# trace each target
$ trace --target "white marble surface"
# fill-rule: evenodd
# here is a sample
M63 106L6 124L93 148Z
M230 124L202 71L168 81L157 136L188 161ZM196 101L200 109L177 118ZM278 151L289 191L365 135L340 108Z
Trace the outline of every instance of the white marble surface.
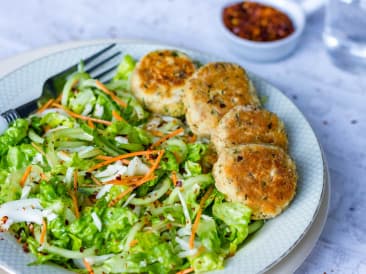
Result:
M227 49L216 28L217 10L220 4L227 1L212 0L200 1L195 0L127 1L109 0L77 1L73 0L53 1L31 0L25 1L24 0L1 1L0 18L0 59L28 50L43 46L69 41L102 38L140 38L159 41L209 52L240 63L250 70L260 75L284 91L303 112L312 125L324 148L329 164L332 182L332 193L330 213L323 233L314 250L296 273L366 273L366 110L366 75L354 75L340 70L332 65L324 49L321 39L323 19L323 11L318 12L309 18L304 36L295 54L283 61L270 64L257 64L244 61L234 55Z

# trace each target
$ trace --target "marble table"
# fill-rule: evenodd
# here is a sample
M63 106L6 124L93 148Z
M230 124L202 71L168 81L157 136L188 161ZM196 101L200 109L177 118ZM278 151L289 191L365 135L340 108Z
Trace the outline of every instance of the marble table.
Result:
M311 16L300 44L294 54L283 61L266 64L250 63L234 55L226 46L217 30L216 19L219 5L228 1L212 0L208 1L180 0L149 1L145 0L125 1L112 0L108 1L91 0L77 1L71 0L55 1L27 0L2 1L0 12L0 60L21 52L43 46L69 41L102 38L138 38L158 41L184 47L205 51L242 64L246 68L258 74L282 90L302 111L313 127L324 149L330 168L332 195L329 216L321 237L313 251L296 273L366 273L366 189L365 185L366 167L366 77L351 74L333 66L325 51L321 38L324 14L322 10Z

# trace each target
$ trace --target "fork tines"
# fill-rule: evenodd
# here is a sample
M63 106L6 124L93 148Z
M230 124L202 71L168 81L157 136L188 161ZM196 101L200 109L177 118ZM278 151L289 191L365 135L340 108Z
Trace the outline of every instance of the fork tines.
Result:
M85 67L86 65L85 71L91 75L91 77L100 80L103 82L108 82L110 79L102 81L103 80L102 78L106 76L113 71L118 67L118 63L114 62L112 63L113 60L117 57L121 55L121 51L118 51L111 54L111 50L117 45L114 43L104 48L98 52L87 58L84 61ZM93 64L97 61L99 61L95 64Z

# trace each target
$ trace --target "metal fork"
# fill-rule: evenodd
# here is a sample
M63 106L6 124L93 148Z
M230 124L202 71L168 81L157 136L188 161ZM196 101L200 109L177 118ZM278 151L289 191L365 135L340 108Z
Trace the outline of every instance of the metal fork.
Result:
M22 118L26 117L30 114L38 109L38 102L47 100L45 99L57 98L61 92L67 80L67 78L78 70L78 64L76 64L47 79L43 84L42 93L40 97L33 100L14 109L10 109L1 114L0 115L0 135L7 129L9 124L18 118ZM99 73L96 72L98 68L110 61L122 53L119 51L108 56L99 61L96 61L98 58L107 55L116 44L115 43L106 47L92 55L82 60L85 66L85 72L89 73L92 78L101 80L104 77L117 68L118 64L106 69ZM111 79L109 79L103 82L107 82Z

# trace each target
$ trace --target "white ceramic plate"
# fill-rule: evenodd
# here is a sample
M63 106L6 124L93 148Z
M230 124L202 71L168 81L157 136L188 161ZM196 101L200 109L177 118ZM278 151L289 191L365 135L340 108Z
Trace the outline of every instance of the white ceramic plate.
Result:
M219 273L260 273L269 269L287 255L303 237L313 222L319 208L324 188L324 166L321 151L314 133L306 120L298 109L277 89L255 75L249 74L261 96L269 96L265 107L276 113L284 120L290 140L290 153L297 163L299 178L297 195L287 210L276 218L266 223L264 227L238 251L236 255L228 260L225 269ZM21 104L39 95L43 81L49 77L103 47L105 44L77 48L68 50L47 56L32 62L14 71L0 80L0 110L4 110ZM20 252L18 244L7 233L0 236L5 240L0 240L0 265L13 272L20 273L67 273L67 271L54 266L45 265L39 266L27 266L33 259L31 255ZM125 53L129 53L137 58L152 50L159 48L170 48L169 46L133 42L129 43L119 43L118 47ZM208 55L183 49L187 54L204 63L210 61L219 61L219 59Z

